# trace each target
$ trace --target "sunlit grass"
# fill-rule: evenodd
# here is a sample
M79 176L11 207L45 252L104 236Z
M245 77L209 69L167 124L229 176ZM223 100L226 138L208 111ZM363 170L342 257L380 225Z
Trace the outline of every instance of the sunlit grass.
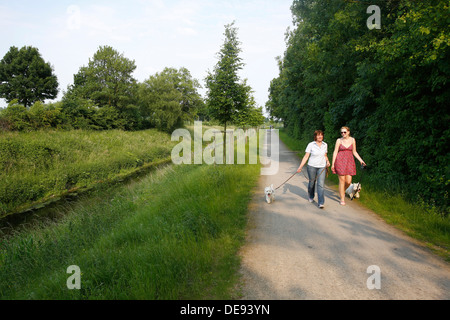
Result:
M251 192L259 175L259 165L212 166L204 165L200 166L188 165L184 166L170 166L156 172L126 188L120 188L112 192L99 191L94 195L70 209L64 220L56 224L21 233L1 243L0 266L0 298L5 299L231 299L236 284L239 261L237 253L245 238L246 214ZM68 290L66 284L69 275L65 271L70 264L80 266L82 273L82 290Z
M126 132L118 130L102 131L92 131L74 130L66 131L9 132L0 134L0 216L26 209L32 206L58 197L68 192L90 187L100 182L106 182L122 177L148 165L169 158L174 143L170 141L170 135L153 130L148 130L136 132Z
M57 221L43 221L15 230L12 235L0 239L0 299L235 299L240 260L238 253L245 237L247 207L251 197L251 190L255 186L260 173L260 165L167 165L140 179L125 186L115 186L93 189L75 202L58 208L65 213ZM78 265L81 270L81 290L69 290L65 284L69 275L65 272L70 265Z

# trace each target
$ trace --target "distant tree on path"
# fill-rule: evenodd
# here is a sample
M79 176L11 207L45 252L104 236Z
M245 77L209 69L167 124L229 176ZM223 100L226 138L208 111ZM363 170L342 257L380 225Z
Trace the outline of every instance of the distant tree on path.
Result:
M247 106L248 98L245 83L241 83L238 72L242 69L244 64L239 56L241 52L240 43L237 36L237 29L233 23L225 26L225 40L218 55L219 61L215 66L213 72L208 72L206 80L207 95L206 102L208 107L209 115L220 122L224 126L225 138L226 142L226 134L227 124L233 121L235 117L240 111L244 111ZM225 143L224 145L224 157L225 155Z

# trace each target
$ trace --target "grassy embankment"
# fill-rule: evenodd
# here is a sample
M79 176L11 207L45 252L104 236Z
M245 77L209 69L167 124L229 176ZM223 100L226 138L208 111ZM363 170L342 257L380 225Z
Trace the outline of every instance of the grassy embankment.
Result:
M70 193L85 191L101 183L111 183L115 181L119 181L136 172L162 163L170 161L170 154L174 143L170 141L170 136L155 130L149 130L137 132L125 132L117 130L99 132L77 130L73 131L41 131L24 133L10 132L0 134L0 217L44 204Z
M364 190L361 194L361 198L357 200L360 204L373 211L381 217L388 223L400 229L410 236L421 241L437 254L450 262L450 216L445 217L439 214L433 209L427 208L419 203L411 203L407 201L399 194L390 194L385 191L381 191L370 184L370 179L366 176L364 179ZM307 145L310 141L299 141L290 137L280 129L280 139L292 150L299 151L300 160L304 155L304 151ZM330 174L327 180L327 184L333 187L337 190L338 184L338 175ZM329 159L331 161L334 144L329 144ZM355 180L356 183L361 175L361 171L357 168L358 171Z
M93 190L89 197L64 208L67 212L58 223L49 223L19 232L12 237L1 240L0 249L0 299L229 299L234 297L239 265L238 251L244 240L245 234L247 206L259 175L260 165L211 166L205 165L168 165L125 187ZM72 264L81 268L81 290L69 290L65 284L69 276L66 271Z

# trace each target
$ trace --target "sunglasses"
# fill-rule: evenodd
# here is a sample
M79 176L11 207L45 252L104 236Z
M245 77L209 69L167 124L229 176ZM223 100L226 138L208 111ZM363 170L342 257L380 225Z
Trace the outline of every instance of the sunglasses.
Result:
M346 134L348 132L346 131L342 131L341 134Z

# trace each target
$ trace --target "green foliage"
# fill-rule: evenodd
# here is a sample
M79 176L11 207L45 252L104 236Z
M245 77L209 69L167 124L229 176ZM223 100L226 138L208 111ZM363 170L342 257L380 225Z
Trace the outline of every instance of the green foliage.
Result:
M239 56L241 49L237 34L237 29L233 23L225 26L225 40L218 54L218 61L212 73L208 71L206 79L207 96L206 101L208 110L207 115L224 126L224 139L227 140L227 124L234 122L245 124L249 121L252 111L246 109L251 109L252 98L250 97L251 91L250 87L245 82L241 82L238 72L243 68L242 60ZM226 163L226 145L224 142L223 147L224 163Z
M27 107L38 101L43 101L46 99L53 99L57 96L58 90L58 83L57 78L53 73L51 65L45 62L37 49L30 46L26 46L19 49L13 45L0 62L0 97L5 99L8 103L15 100Z
M90 119L81 116L84 105L79 100L71 105L77 106L72 111L70 108L71 104L68 103L59 102L52 104L44 104L39 101L35 103L28 109L23 105L19 104L17 100L13 100L0 114L0 130L7 131L32 131L44 129L70 129L74 128L89 129L96 129L99 127L94 125ZM90 117L96 110L85 109L86 117ZM73 113L74 110L77 112Z
M207 104L209 111L209 115L224 125L232 121L235 114L246 108L247 99L245 86L240 81L238 73L243 67L242 59L238 56L241 52L240 43L237 36L237 29L233 23L225 26L225 39L218 56L219 62L215 65L213 73L209 72L206 79L207 95Z
M263 114L262 106L258 108L254 107L250 107L245 110L234 117L233 123L237 126L241 128L250 127L258 127L264 124L265 118Z
M252 127L257 127L264 124L265 118L263 112L262 107L258 108L255 101L253 96L251 87L246 84L246 80L244 80L243 86L246 91L246 96L247 100L245 104L246 104L246 108L237 112L233 117L232 123L239 127L243 128L247 126Z
M8 105L6 109L4 109L0 116L4 121L8 123L8 130L26 130L31 128L29 113L26 107L20 104L19 104L17 100L12 100Z
M129 60L110 46L101 46L89 61L88 66L81 67L78 73L74 77L74 84L69 89L68 95L73 92L76 96L92 100L98 107L111 106L119 109L133 102L135 98L134 94L136 91L136 80L131 76L136 68L134 61Z
M64 103L69 104L63 108L67 109L72 118L75 128L91 128L108 129L115 128L128 130L139 129L141 121L139 111L136 106L138 85L132 74L136 68L135 62L126 58L110 46L101 46L95 54L93 58L89 60L88 66L81 67L78 73L74 75L74 84L70 86L64 98ZM100 110L105 107L107 110Z
M0 121L2 121L6 124L5 128L0 128L6 131L10 130L17 131L28 131L47 128L60 128L64 122L63 115L61 111L60 104L50 104L46 105L39 101L35 103L28 109L24 105L19 104L17 100L13 100L0 114Z
M193 119L198 108L202 107L203 102L197 90L200 86L197 80L193 79L189 71L185 68L181 68L177 70L173 68L165 68L161 73L157 73L142 83L139 88L139 104L141 108L141 113L144 119L149 125L165 131L171 131L176 128L182 126L184 121Z
M370 168L370 178L373 184L396 189L415 199L419 198L443 211L448 213L448 188L450 179L449 130L448 124L450 119L447 106L450 96L448 82L450 78L450 30L448 22L449 1L373 1L369 4L380 6L382 26L380 30L370 30L366 27L367 5L361 2L295 0L292 7L296 28L287 34L287 49L283 58L279 58L280 76L271 82L269 100L266 106L273 118L283 120L288 133L296 138L301 139L317 129L322 129L330 140L337 138L339 127L348 125L358 142L360 153Z
M204 107L204 103L198 91L202 87L197 79L193 79L188 69L184 68L177 69L173 68L166 68L160 73L155 76L163 77L167 78L167 81L171 83L177 91L181 93L181 98L180 102L182 114L182 121L190 121L194 119L197 114L197 109Z
M0 65L0 94L4 91L6 100L10 102L9 107L0 112L0 131L21 131L54 128L103 130L118 129L131 131L156 127L161 130L170 131L183 125L183 121L192 121L197 115L199 109L205 117L207 114L204 102L197 90L201 87L197 79L193 79L187 68L165 68L162 72L150 77L146 82L140 84L131 76L136 68L135 62L125 57L110 46L101 46L86 66L81 67L74 77L74 83L68 87L61 101L54 104L42 104L42 100L56 97L48 93L40 92L51 84L50 78L45 80L34 80L38 75L43 76L48 65L40 65L42 59L37 50L31 47L25 47L19 51L13 46ZM25 90L18 87L22 82L28 85L39 85L39 90L31 86ZM30 98L29 92L37 93L38 98ZM16 71L21 73L15 76Z
M50 104L46 105L39 101L31 106L29 110L30 119L33 129L50 128L60 128L63 122L63 116L61 110L60 104Z
M93 102L93 101L69 94L64 96L62 102L62 112L64 113L66 120L66 128L71 129L100 129L100 127L95 126L95 123L93 119L98 108Z

